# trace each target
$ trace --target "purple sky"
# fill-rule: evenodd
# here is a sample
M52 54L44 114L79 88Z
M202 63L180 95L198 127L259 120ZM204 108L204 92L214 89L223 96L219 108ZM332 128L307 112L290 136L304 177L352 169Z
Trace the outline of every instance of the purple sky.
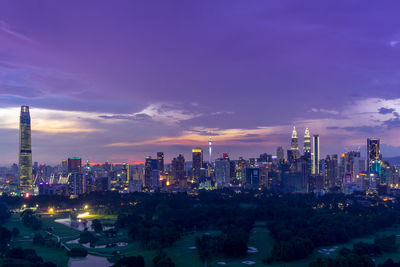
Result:
M215 157L227 151L232 158L257 156L265 152L274 154L277 146L289 147L292 126L296 125L301 145L305 128L309 127L312 134L320 134L322 154L341 153L365 145L367 136L382 138L384 156L400 156L400 22L398 15L399 1L231 1L121 1L32 1L6 0L0 3L0 165L17 162L19 105L31 105L34 161L56 163L69 156L79 156L92 161L142 161L145 156L164 150L167 160L182 152L189 160L191 147L206 146L210 132L214 135Z

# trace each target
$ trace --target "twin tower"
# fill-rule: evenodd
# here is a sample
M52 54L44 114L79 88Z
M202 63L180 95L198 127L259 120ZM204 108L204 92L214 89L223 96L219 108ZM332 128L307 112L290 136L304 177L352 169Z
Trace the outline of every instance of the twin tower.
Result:
M319 164L320 158L320 154L319 135L313 135L313 140L311 145L311 138L310 133L308 128L305 129L303 151L305 156L309 156L311 157L312 165L312 174L319 174L320 172L320 168ZM299 159L300 157L300 153L298 144L298 140L296 128L294 127L292 132L291 147L290 149L292 153L294 159Z

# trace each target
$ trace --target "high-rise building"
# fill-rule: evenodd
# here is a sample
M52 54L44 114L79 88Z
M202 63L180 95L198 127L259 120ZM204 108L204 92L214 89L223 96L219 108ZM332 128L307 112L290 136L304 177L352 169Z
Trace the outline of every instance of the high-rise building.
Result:
M251 188L256 188L259 186L260 180L260 168L250 167L251 168L246 168L246 187Z
M282 147L281 146L277 148L277 158L279 162L284 161L285 157L284 156L284 151Z
M121 179L123 183L128 184L129 184L130 178L130 167L129 163L124 163L126 164L123 164L121 171Z
M161 173L165 172L164 171L164 153L162 152L157 152L157 159L158 165L158 169L160 172Z
M224 187L228 187L230 183L230 161L228 157L224 157L226 158L222 158L216 159L215 164L215 176L217 184L219 188Z
M304 136L304 149L303 147L304 153L311 153L311 140L310 133L308 128L306 128Z
M213 138L209 137L209 143L208 141L209 149L209 164L211 167L212 163L212 139Z
M293 158L294 160L298 159L300 156L298 144L298 140L297 133L295 127L294 127L292 132L291 145L291 149L290 149L293 153L292 152Z
M320 157L320 150L319 135L313 135L313 147L312 160L313 164L312 165L312 174L318 175L320 172L320 163L319 165Z
M76 196L85 193L87 189L86 187L86 183L85 178L82 173L82 161L80 157L71 157L73 158L68 158L67 162L68 168L68 180L69 194L72 196Z
M183 156L183 155L180 154L178 157L173 159L171 165L171 174L173 178L175 183L179 184L179 186L184 187L186 186L185 170L184 168L185 164L185 160Z
M380 139L374 138L368 138L367 141L367 162L368 172L376 173L378 168L376 167L380 165L381 158L380 149Z
M82 171L82 159L79 157L71 157L73 158L68 158L68 171L69 173L76 172L81 173Z
M197 147L192 150L192 172L194 180L198 181L198 180L200 177L200 171L203 167L203 149L198 147Z
M147 187L158 187L158 181L155 181L159 178L156 178L158 172L158 176L159 174L158 165L158 161L157 159L153 159L150 157L146 157L145 161L144 174L144 186Z
M20 131L19 162L19 181L20 191L23 193L32 190L33 181L32 172L32 158L31 135L31 121L30 114L28 106L22 106L20 116Z

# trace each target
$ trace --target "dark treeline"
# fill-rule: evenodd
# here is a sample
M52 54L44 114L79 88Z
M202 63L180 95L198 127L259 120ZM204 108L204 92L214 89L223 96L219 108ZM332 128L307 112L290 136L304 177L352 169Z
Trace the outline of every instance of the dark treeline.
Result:
M345 248L341 249L338 254L340 254L335 258L319 258L315 261L309 264L310 267L319 267L342 266L349 266L372 267L376 266L374 262L371 257L381 256L383 252L394 252L397 250L396 241L396 237L393 235L390 236L384 236L375 238L374 243L372 244L361 242L354 244L352 250ZM390 259L382 265L378 266L396 266L394 262Z

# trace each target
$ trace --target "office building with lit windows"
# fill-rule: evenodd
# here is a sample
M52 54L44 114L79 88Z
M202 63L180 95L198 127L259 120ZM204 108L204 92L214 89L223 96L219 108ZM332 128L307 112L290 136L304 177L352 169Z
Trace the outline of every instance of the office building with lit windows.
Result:
M19 142L20 140L19 147L19 185L21 193L30 192L33 187L32 164L32 158L31 135L31 121L30 114L28 106L22 106L20 114L20 131Z

